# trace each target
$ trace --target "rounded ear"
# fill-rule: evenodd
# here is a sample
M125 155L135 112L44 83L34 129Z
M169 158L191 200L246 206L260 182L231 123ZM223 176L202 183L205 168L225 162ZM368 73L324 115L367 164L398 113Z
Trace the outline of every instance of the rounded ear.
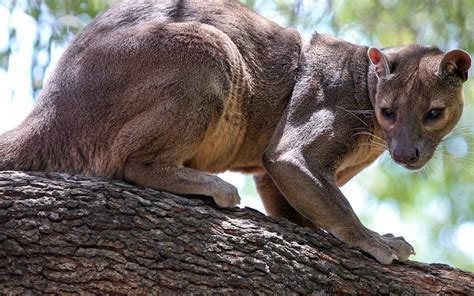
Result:
M378 49L374 47L370 47L368 50L368 56L372 64L374 65L376 74L379 79L385 79L389 78L390 72L390 67L387 59L385 55Z
M471 65L471 60L470 55L465 51L460 49L456 49L450 51L446 53L440 63L438 72L438 76L444 79L448 77L454 77L460 79L464 83L468 78L468 71Z

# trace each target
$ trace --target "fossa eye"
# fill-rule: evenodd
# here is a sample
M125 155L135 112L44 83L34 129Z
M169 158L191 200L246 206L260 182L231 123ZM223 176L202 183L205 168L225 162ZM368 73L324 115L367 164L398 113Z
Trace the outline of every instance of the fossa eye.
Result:
M393 110L389 108L382 108L381 111L382 114L385 119L390 120L394 120L395 118L395 114Z
M435 109L431 109L426 115L425 119L430 121L435 120L441 117L442 114L444 109L440 108L433 108Z

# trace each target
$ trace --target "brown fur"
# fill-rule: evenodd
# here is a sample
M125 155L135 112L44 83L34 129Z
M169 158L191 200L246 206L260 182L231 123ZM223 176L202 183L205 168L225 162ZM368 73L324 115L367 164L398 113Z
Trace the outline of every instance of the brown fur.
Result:
M311 227L317 227L315 223L305 218L294 209L288 202L278 189L268 173L262 174L255 174L254 178L257 190L260 196L266 212L269 216L274 217L284 217L300 225Z
M283 28L251 11L237 1L226 0L130 1L115 6L98 17L77 36L63 56L43 90L33 111L20 126L0 136L0 169L58 171L122 179L139 185L182 194L201 194L213 196L219 206L233 206L240 201L236 188L210 173L232 170L255 174L257 187L269 215L287 218L302 225L323 227L345 242L361 248L385 264L395 259L406 260L413 250L402 238L378 235L363 226L338 188L376 159L386 146L398 162L410 168L420 168L430 158L439 142L453 127L462 112L462 83L466 78L471 60L463 51L454 51L444 54L436 48L415 45L379 50L351 44L335 37L316 34L306 47L296 31ZM427 122L424 118L431 108L445 108L440 119ZM381 108L393 110L396 120L384 118Z

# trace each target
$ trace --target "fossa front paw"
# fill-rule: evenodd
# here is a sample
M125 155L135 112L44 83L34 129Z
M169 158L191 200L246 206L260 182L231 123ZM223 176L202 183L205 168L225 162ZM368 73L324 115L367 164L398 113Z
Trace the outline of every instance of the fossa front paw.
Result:
M381 235L371 230L367 230L363 241L359 241L357 244L360 248L374 257L378 261L383 264L390 264L394 260L403 261L407 261L410 256L411 255L415 254L414 248L402 237L396 237L390 234Z

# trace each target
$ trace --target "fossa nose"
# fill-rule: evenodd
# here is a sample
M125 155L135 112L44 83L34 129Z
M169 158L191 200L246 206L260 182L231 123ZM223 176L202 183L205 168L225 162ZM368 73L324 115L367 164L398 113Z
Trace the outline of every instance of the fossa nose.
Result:
M408 166L412 165L418 161L420 157L420 152L418 148L416 147L404 145L397 145L394 149L392 155L393 159L398 163L404 165L408 165Z

